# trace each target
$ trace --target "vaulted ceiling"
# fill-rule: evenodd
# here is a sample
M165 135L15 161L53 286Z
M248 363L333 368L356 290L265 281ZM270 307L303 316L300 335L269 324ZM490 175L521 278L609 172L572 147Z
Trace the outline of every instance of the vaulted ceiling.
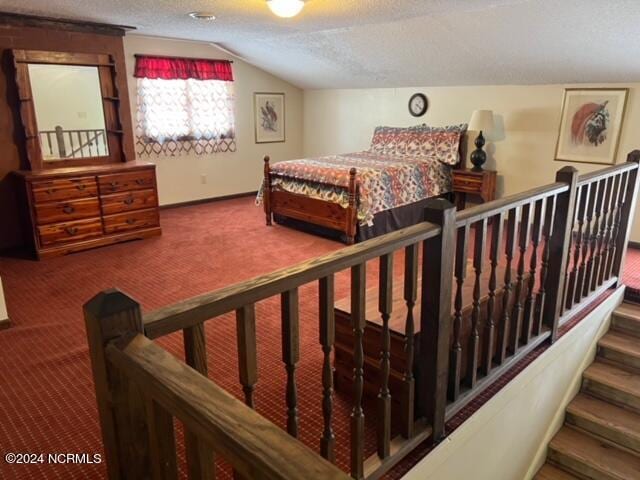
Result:
M237 54L253 64L303 88L385 87L502 84L526 84L640 81L640 0L307 0L303 13L292 19L280 19L271 13L263 0L0 0L0 10L135 26L140 34L214 42ZM185 15L192 11L207 11L218 16L214 22L195 21Z

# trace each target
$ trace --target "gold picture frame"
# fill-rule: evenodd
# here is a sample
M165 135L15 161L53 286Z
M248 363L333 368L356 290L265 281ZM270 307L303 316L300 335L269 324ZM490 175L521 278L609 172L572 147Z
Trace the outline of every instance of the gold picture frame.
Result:
M282 143L286 141L285 100L285 93L261 92L256 92L254 95L254 117L255 143Z
M565 88L562 104L560 124L554 160L559 161L610 165L616 163L619 144L624 120L629 88Z

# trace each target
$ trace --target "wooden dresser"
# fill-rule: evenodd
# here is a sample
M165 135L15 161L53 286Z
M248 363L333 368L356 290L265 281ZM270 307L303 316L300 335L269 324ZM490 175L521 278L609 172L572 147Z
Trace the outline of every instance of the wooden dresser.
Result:
M31 238L35 253L40 258L62 255L100 246L153 236L161 233L159 218L155 165L141 162L120 162L106 165L60 168L14 172L21 184L18 190L22 198L20 203L25 209L22 216L27 237Z

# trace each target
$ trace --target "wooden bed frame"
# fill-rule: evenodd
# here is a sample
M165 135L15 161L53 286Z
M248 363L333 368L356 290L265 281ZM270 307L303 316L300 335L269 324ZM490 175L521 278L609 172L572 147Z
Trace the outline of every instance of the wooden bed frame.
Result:
M272 191L271 186L271 179L270 156L266 155L264 159L264 173L263 204L266 217L266 225L271 227L274 214L280 215L342 232L345 236L347 245L355 243L358 223L357 218L357 208L359 201L359 194L356 181L356 169L352 168L349 173L348 196L348 206L345 208L333 202L312 198L299 194L281 191ZM452 168L459 169L465 168L466 158L466 147L467 137L466 133L461 136L459 151L460 162Z

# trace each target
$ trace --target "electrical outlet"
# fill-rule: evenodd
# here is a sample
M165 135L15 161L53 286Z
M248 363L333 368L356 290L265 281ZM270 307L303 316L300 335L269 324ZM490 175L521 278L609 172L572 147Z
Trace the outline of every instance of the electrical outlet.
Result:
M201 177L201 183L203 184L207 184L207 176L206 174L202 174Z

